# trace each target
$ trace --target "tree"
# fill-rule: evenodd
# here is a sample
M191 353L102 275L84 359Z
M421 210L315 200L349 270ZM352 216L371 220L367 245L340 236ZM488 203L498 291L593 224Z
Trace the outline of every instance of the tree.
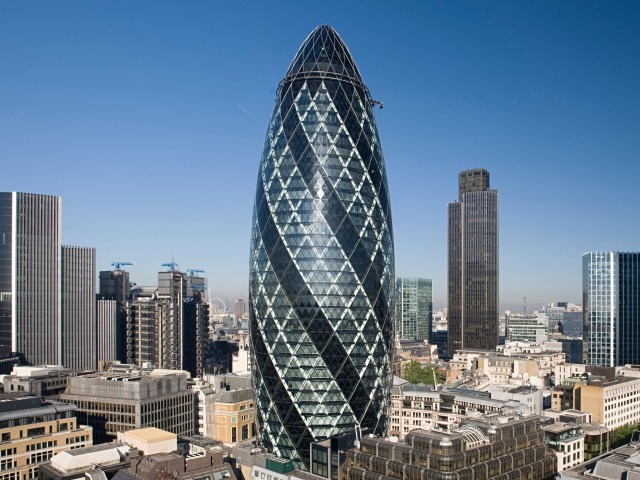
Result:
M627 424L617 428L613 431L611 439L611 448L617 448L624 445L628 444L631 440L632 435L635 430L640 430L640 423L633 424Z
M436 365L427 365L423 367L418 361L413 360L405 364L403 371L403 378L407 381L413 384L419 384L434 385L434 371L439 383L440 385L446 376L446 373L438 369Z

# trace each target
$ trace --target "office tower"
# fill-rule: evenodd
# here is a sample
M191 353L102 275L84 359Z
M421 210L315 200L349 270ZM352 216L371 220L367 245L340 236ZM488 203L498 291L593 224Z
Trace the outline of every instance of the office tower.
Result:
M249 304L252 365L261 445L308 469L310 442L361 427L383 436L387 430L393 336L394 262L391 214L384 162L373 111L373 101L344 42L330 26L319 26L305 39L278 88L275 106L267 133L257 183L251 243Z
M400 339L409 340L431 340L433 308L432 299L432 280L423 278L414 278L396 277L396 333Z
M126 328L126 303L129 298L130 286L130 279L129 272L120 268L124 265L129 265L129 262L114 262L115 270L100 271L99 276L99 297L106 300L115 300L117 303L117 307L115 327L116 355L112 358L102 360L112 360L116 359L126 363L127 359Z
M498 337L498 191L490 189L489 172L483 169L476 169L460 172L459 177L459 201L448 204L448 353L452 357L457 349L496 349Z
M196 287L202 283L196 278L176 269L173 263L170 270L158 273L158 287L137 287L131 290L131 298L126 305L126 326L127 362L142 366L149 363L157 368L187 370L194 376L200 376L205 373L205 361L208 354L208 331L209 313L202 289Z
M242 299L238 299L236 300L235 309L235 320L237 325L240 325L243 316L245 311L245 307L244 300Z
M95 302L96 252L95 248L71 246L61 246L61 311L62 365L72 370L92 370L96 368L96 306Z
M10 364L18 357L28 364L61 364L60 327L60 277L61 197L15 192L2 192L0 196L0 360L0 369L10 368Z
M96 297L96 343L97 359L98 363L112 361L118 359L117 324L118 321L119 305L117 301L103 298L98 294Z
M640 292L640 253L612 252L588 252L583 255L583 278L584 358L589 365L609 366L610 367L628 364L640 364Z

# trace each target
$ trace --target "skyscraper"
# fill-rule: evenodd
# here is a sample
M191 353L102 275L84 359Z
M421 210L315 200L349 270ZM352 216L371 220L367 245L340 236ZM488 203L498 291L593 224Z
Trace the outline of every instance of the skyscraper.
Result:
M96 298L95 294L96 260L96 248L72 246L61 246L61 328L62 350L62 365L75 371L95 369L97 365L96 334Z
M486 349L495 349L498 339L498 192L489 188L489 172L483 169L474 169L461 172L459 176L459 201L449 204L448 209L448 353L451 357L457 350L465 348Z
M640 287L640 253L612 252L588 252L583 255L583 304L584 326L584 357L587 364L612 367L628 364L640 364Z
M61 197L37 194L14 192L2 192L0 196L0 359L8 360L18 355L29 364L61 364L60 280ZM2 362L6 367L9 362Z
M433 308L432 299L432 280L423 278L412 278L396 277L396 330L398 338L409 340L430 340L431 336Z
M249 306L253 380L256 396L260 443L300 466L309 465L309 443L361 426L381 435L387 431L393 334L394 262L391 214L384 162L372 109L377 102L373 101L344 42L330 26L319 26L305 39L277 90L276 103L266 137L258 177L252 229Z
M115 341L116 356L110 358L99 358L99 360L112 360L117 359L123 362L127 362L126 323L126 303L129 298L130 284L129 272L121 268L122 265L129 265L129 262L113 262L117 269L109 271L100 271L99 276L99 298L106 300L113 300L117 302L117 306L115 324L115 329L109 337L109 341ZM111 347L107 347L107 351L111 351ZM101 342L105 338L100 338Z

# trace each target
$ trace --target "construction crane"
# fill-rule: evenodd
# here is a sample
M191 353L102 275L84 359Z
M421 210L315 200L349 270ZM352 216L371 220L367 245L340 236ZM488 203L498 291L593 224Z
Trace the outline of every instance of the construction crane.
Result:
M205 271L200 269L189 269L185 271L192 277L197 275L194 274L201 273L205 273Z
M165 263L164 262L161 266L170 268L170 271L174 271L178 264L173 261Z
M116 270L121 270L121 266L134 265L130 262L115 261L110 264L116 268Z

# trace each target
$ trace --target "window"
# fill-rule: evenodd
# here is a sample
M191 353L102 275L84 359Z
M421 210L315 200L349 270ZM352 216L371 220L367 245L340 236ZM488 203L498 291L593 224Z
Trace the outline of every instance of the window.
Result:
M231 431L232 433L232 437L231 441L233 442L237 442L237 427L232 427Z
M248 438L248 425L242 425L241 430L241 440L247 440Z

